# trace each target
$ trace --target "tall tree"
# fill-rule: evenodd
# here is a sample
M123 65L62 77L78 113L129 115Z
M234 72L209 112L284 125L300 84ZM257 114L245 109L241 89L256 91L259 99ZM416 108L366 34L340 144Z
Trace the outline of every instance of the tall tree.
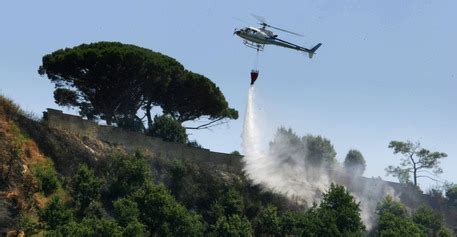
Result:
M171 57L141 47L115 42L99 42L90 44L84 44L71 48L61 49L44 56L42 64L37 72L42 75L46 75L55 85L54 97L58 105L77 107L81 115L91 119L103 119L109 124L116 123L117 125L138 130L138 124L143 121L137 115L139 109L143 108L149 128L153 122L152 110L154 106L161 106L164 112L173 115L179 122L192 121L205 117L210 121L199 126L190 128L206 128L225 119L238 119L238 111L228 107L227 102L218 87L206 77L185 70L181 64Z
M413 184L417 187L417 179L423 177L435 180L434 178L429 175L435 176L443 172L441 168L440 169L439 163L440 159L447 157L447 153L437 152L432 152L426 149L422 148L419 142L414 143L410 141L405 142L397 141L391 141L388 147L393 149L395 154L401 153L403 157L401 160L400 166L390 166L385 169L387 173L399 178L400 182L409 182L410 177L411 173L413 177Z
M281 127L277 131L273 140L270 144L269 151L271 156L273 156L279 159L283 162L293 165L300 164L329 167L336 163L336 152L333 146L329 140L321 136L307 135L301 138L291 129L288 129Z
M306 147L303 143L300 138L291 128L287 129L281 126L276 132L274 138L270 143L269 151L272 156L282 160L284 162L292 163L296 163L298 159L299 160L305 159L306 155Z
M366 163L364 158L360 151L353 149L351 149L346 156L345 160L344 161L344 166L347 171L351 174L362 175L364 172L366 168Z
M302 139L302 140L306 146L308 154L307 155L307 159L310 163L314 165L331 166L337 162L335 158L336 156L336 152L333 146L329 140L321 136L306 135Z
M323 199L319 206L320 210L335 218L335 223L340 233L341 233L345 236L362 236L362 234L365 230L365 226L362 222L360 215L360 204L356 202L353 196L344 187L340 185L336 185L332 183L328 192L323 194Z

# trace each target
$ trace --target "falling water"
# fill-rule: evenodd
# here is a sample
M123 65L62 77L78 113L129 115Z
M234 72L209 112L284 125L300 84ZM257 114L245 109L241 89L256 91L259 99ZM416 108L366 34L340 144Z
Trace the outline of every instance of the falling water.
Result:
M256 117L255 104L254 106L255 89L252 84L249 89L248 94L247 104L244 121L244 127L242 137L243 138L242 145L245 156L245 170L252 179L256 182L260 180L261 167L256 166L256 164L262 164L263 155L261 151L260 136L260 129L257 127L260 121Z

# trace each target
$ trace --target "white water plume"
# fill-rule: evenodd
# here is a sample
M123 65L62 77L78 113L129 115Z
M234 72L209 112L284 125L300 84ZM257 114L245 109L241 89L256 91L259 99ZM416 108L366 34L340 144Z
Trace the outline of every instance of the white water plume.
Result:
M249 87L247 106L245 116L243 135L243 147L245 158L244 160L245 164L244 170L253 181L254 183L263 185L272 190L283 194L300 202L318 201L320 197L320 193L325 190L330 186L330 179L320 168L312 167L307 168L299 152L295 152L288 147L286 143L282 144L282 140L276 141L280 143L274 150L266 151L261 150L261 139L259 123L261 124L260 120L257 116L255 104L255 90L253 86ZM285 162L274 154L285 151L290 154L288 162Z
M266 188L273 191L281 193L295 201L309 206L314 202L319 203L322 193L327 191L332 182L345 185L352 192L356 200L360 202L361 212L361 216L367 228L371 230L375 217L374 213L377 203L387 195L398 197L394 192L394 190L383 182L359 177L352 177L345 175L345 171L340 167L328 169L307 164L304 156L307 156L306 146L301 147L291 146L291 140L286 136L277 135L274 140L274 146L270 146L268 150L262 150L262 136L259 132L264 130L261 126L263 121L258 114L256 107L256 101L255 90L252 85L249 89L245 116L244 120L243 141L244 162L245 162L244 170L249 177L256 184L261 184Z

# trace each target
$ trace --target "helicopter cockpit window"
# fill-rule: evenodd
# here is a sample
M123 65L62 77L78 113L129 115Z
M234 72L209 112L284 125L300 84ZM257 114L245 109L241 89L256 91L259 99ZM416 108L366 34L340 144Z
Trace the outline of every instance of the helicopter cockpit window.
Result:
M254 29L247 28L246 31L246 33L253 35L256 34L256 31L252 30Z

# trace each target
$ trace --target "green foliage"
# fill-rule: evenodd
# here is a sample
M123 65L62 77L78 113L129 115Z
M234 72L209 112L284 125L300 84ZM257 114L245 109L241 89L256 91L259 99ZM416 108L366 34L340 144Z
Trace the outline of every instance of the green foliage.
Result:
M323 166L328 167L334 165L336 162L336 153L333 146L328 139L319 136L307 135L301 138L294 133L291 129L286 129L281 127L277 131L273 140L270 144L270 152L272 156L279 158L283 162L295 165L301 159L305 159L306 163L315 166Z
M320 136L307 135L301 139L306 145L308 153L307 159L311 164L318 165L331 166L336 163L336 152L333 146L329 140Z
M440 229L437 234L438 237L451 237L452 235L451 231L448 229L443 227L443 228Z
M390 213L398 217L402 218L406 218L408 214L406 209L404 205L403 205L399 202L392 200L394 199L390 196L386 196L384 200L380 203L378 203L376 210L377 214L380 216L384 215L386 213Z
M377 236L384 237L407 236L427 236L410 218L402 218L395 215L389 212L385 212L379 217L378 226Z
M56 191L59 186L59 180L56 172L52 164L51 163L47 163L45 164L36 166L34 172L38 180L38 186L40 191L47 196L51 194L55 191Z
M379 218L378 221L378 225L376 233L377 236L425 236L425 234L419 226L413 222L411 218L409 217L405 207L399 202L394 201L391 196L387 196L381 203L378 203L376 210Z
M90 229L89 236L93 236L110 237L122 236L122 228L118 226L116 222L114 220L103 218L105 219L101 219L85 218L81 223L81 225L85 227Z
M138 222L140 211L139 211L137 203L132 200L128 198L123 198L114 202L115 214L116 221L118 222L120 226L124 226L125 227L129 225L130 223L134 223Z
M421 172L431 169L435 175L442 173L442 169L439 166L439 160L448 156L446 153L436 152L432 152L426 149L422 148L419 142L413 143L410 141L405 142L397 141L391 141L388 147L393 149L395 154L401 153L403 156L399 167L389 166L386 170L387 174L398 178L401 183L410 183L410 176L412 173L413 179L413 184L417 187L417 178L423 177L428 178L434 180L433 178Z
M263 234L266 234L270 236L280 235L281 233L281 219L278 215L277 210L277 208L271 205L269 205L263 210L262 210L258 217L258 224L257 222L259 232Z
M412 217L412 220L422 228L425 233L429 236L437 236L439 231L443 228L444 224L443 223L443 217L438 213L434 211L429 207L424 205L421 205L415 212Z
M170 116L164 115L162 116L155 116L154 121L151 127L149 128L148 133L149 136L157 137L162 139L165 141L180 143L186 143L188 139L185 128L181 125L182 124Z
M354 198L344 187L339 185L331 184L330 188L327 193L323 193L323 199L319 205L319 209L324 211L324 212L334 216L336 226L342 234L348 234L361 236L365 229L360 216L360 204L356 202Z
M444 227L443 217L438 213L431 209L430 207L423 205L418 208L411 217L408 214L404 205L399 202L394 201L389 195L380 204L379 202L377 207L378 221L378 226L376 232L376 236L451 236L451 232Z
M457 184L451 184L446 187L445 193L446 197L451 205L456 206L457 208Z
M123 233L123 237L141 237L145 236L145 225L144 225L140 222L137 220L136 220L129 223L128 224L125 228Z
M204 147L195 140L188 140L187 143L188 146L196 148L202 148Z
M17 104L16 105L13 101L6 97L2 95L0 95L0 114L6 115L4 116L9 119L14 118L18 115L20 114L23 115L24 113Z
M44 224L45 229L50 230L56 229L59 226L65 225L70 222L71 218L71 214L65 207L63 203L60 198L56 196L57 197L53 197L46 207L44 209L40 209L38 213L40 221Z
M187 168L182 160L173 160L169 162L169 166L167 168L169 177L171 182L168 186L172 193L175 197L179 197L181 192L185 185L184 178L187 174Z
M365 232L365 228L360 217L360 210L359 205L345 188L342 186L332 184L329 190L323 194L323 200L319 206L315 205L304 212L288 211L282 214L278 214L277 208L270 205L263 209L256 218L256 233L269 236L281 236L285 235L298 236L362 236Z
M282 231L279 235L306 236L311 236L315 237L322 236L360 236L360 232L342 234L342 233L338 228L336 221L335 213L326 209L319 208L316 206L314 206L302 213L297 212L293 212L287 211L281 218L281 227Z
M203 230L203 224L200 215L188 211L185 207L178 203L165 187L162 185L155 185L147 182L142 188L133 194L132 198L137 204L140 211L140 219L150 233L154 233L160 236L198 236L202 234Z
M282 219L280 220L281 224L281 229L280 233L284 235L292 235L297 236L301 234L304 230L305 222L306 222L305 218L305 214L300 213L292 211L288 211L279 217Z
M119 155L111 157L108 162L105 172L105 178L107 181L108 193L112 198L119 197L123 197L132 193L141 187L142 187L145 182L152 179L151 171L148 163L142 154L137 153L134 155Z
M244 206L243 199L239 193L235 190L231 188L227 190L227 191L222 197L219 201L219 202L223 209L224 213L225 216L239 215L241 216L244 212Z
M66 100L61 100L68 97L58 96L54 97L59 105L68 105L77 106L80 110L81 115L86 116L90 119L97 118L105 119L109 125L116 120L117 115L135 115L137 110L141 106L142 88L153 90L163 90L172 77L183 73L183 67L175 60L159 53L132 45L123 44L115 42L100 42L89 44L83 44L76 47L58 50L43 57L43 62L39 69L41 75L46 74L50 80L56 84L56 89L62 88L71 91L64 94L74 94L77 99L72 99L69 105Z
M363 174L366 168L366 162L363 156L360 151L353 149L348 152L344 161L344 166L345 168L350 174L361 175Z
M211 234L215 236L232 237L247 237L252 236L253 231L251 225L250 221L245 217L241 217L235 214L228 217L224 216L220 217L212 228L213 229Z
M384 170L386 171L388 175L392 175L392 176L397 178L400 184L411 184L411 169L407 168L397 167L393 166L389 166Z
M45 236L50 237L77 237L84 236L115 237L119 237L123 236L123 229L116 224L113 220L108 219L84 218L81 223L77 223L73 221L65 225L60 226L53 230L45 232Z
M28 215L24 213L21 213L19 216L18 220L17 229L24 232L25 236L30 236L34 234L38 233L39 225Z
M427 192L427 194L431 196L432 198L437 199L439 200L444 199L443 193L443 189L444 188L436 186L438 187L431 187Z
M219 215L213 215L212 208L215 202L220 202L229 188L220 173L208 166L197 164L188 160L169 160L163 161L163 160L159 163L154 163L153 167L163 167L157 170L158 174L163 172L163 181L171 191L177 200L188 208L196 211L202 215L207 223L212 224L216 222ZM224 215L223 210L221 215Z
M79 214L83 216L81 217L92 218L103 218L108 216L108 214L104 208L102 203L99 201L94 201L96 200L92 201L91 201L88 207L84 209L82 213L80 212Z
M212 81L202 75L186 71L182 77L171 82L167 95L161 105L165 113L171 114L181 122L193 120L203 116L208 116L212 120L217 120L224 118L237 119L239 115L237 111L228 107L228 104L220 90Z
M306 157L307 153L306 152L306 145L301 141L300 137L295 134L290 128L288 129L281 127L276 132L273 140L270 144L270 151L271 155L280 159L284 162L293 162L294 156L298 156L302 159Z
M74 221L72 221L64 225L58 227L54 229L45 231L44 234L45 237L73 237L90 236L91 231L89 227L84 226Z
M62 106L78 106L78 95L76 91L71 90L64 88L56 88L54 92L55 103Z
M57 104L64 106L70 106L79 108L79 113L89 119L105 119L108 125L114 123L125 128L137 130L141 120L136 117L138 110L143 109L148 119L148 125L152 124L151 110L154 105L160 105L165 112L172 115L180 122L197 119L206 115L210 120L217 121L225 118L236 119L239 112L229 107L223 95L217 86L206 77L185 70L181 64L171 57L141 47L115 42L98 42L90 44L84 44L71 48L61 49L44 56L38 71L40 75L46 75L56 86L54 97Z
M94 172L85 165L80 165L79 169L72 178L71 183L72 191L72 195L80 210L82 212L86 210L92 202L98 201L100 197L100 192L102 184L101 180L95 176Z
M122 128L125 129L137 132L144 132L145 130L145 128L143 122L138 116L134 115L118 115L116 118L116 122L117 126Z

